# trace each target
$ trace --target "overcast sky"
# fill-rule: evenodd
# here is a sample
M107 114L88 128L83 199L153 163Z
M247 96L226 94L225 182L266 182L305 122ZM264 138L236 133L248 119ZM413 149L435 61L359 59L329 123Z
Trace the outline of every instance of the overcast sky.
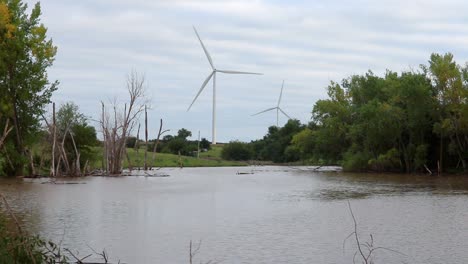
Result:
M166 126L174 133L182 127L190 129L195 137L200 129L202 137L211 138L212 84L208 85L190 111L185 112L210 71L210 67L191 25L195 26L210 53L217 68L265 73L263 76L249 75L217 75L217 117L218 141L240 140L247 141L263 137L270 125L276 124L276 111L252 117L251 114L276 105L283 78L285 86L281 107L292 117L306 124L310 119L310 113L315 102L326 97L326 87L330 80L338 81L351 75L364 73L369 69L380 75L387 69L398 71L413 69L426 62L432 52L452 52L458 62L464 64L468 56L468 1L410 1L406 0L376 1L281 1L241 0L237 1L203 0L148 1L144 0L43 0L41 4L43 13L42 20L48 29L48 34L59 48L54 65L49 71L50 80L60 80L60 87L52 99L59 104L73 100L87 116L98 119L101 99L108 102L114 98L126 100L125 77L133 69L146 75L147 93L153 105L149 112L150 124L150 137L155 137L159 118L163 118ZM280 126L286 122L286 118L280 117ZM27 0L30 6L37 1Z

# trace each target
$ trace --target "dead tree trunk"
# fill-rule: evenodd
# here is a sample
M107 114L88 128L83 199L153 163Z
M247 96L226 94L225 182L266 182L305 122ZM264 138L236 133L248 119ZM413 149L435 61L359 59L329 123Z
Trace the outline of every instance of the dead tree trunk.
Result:
M157 148L160 141L160 137L165 133L169 131L169 129L167 130L162 131L163 125L163 121L164 120L160 119L160 125L157 137L155 144L153 148L152 163L151 163L154 167L156 166L155 161L157 152Z
M148 169L147 162L148 143L148 131L147 108L145 104L145 145L144 162L144 170L146 171Z
M137 155L139 152L139 138L140 128L140 124L139 122L138 126L136 139L134 147L136 151Z
M55 101L53 104L53 114L52 119L53 117L52 128L52 142L52 157L51 172L51 176L54 177L56 176L55 169L55 156L56 138L56 125L55 106Z

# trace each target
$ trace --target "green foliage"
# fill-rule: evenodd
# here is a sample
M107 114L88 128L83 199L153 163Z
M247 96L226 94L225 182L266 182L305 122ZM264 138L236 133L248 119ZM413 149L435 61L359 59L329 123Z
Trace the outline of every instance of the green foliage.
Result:
M251 147L247 143L236 141L231 141L231 142L225 145L221 153L221 157L226 160L232 160L243 161L250 160L252 157L252 152Z
M183 151L184 149L186 144L186 140L185 139L180 137L177 137L168 142L167 147L169 149L170 153L177 154L180 152L185 152Z
M79 108L75 103L69 102L61 106L57 112L56 118L57 130L58 135L62 138L65 137L64 145L70 165L77 159L73 143L74 140L76 147L80 154L80 166L84 166L86 162L95 159L95 154L91 147L98 145L97 135L94 127L87 124L87 119L79 110Z
M341 162L345 170L363 171L368 170L417 172L424 170L424 166L435 167L444 160L444 167L461 166L466 172L468 157L468 66L462 67L455 63L451 54L432 54L428 67L422 65L421 72L404 72L400 74L389 71L382 78L369 72L363 75L355 75L343 80L341 85L333 82L327 87L329 99L316 101L312 113L312 121L309 127L294 136L292 142L293 148L289 148L289 152L298 151L302 159L311 159L316 161Z
M209 150L211 149L211 144L206 138L202 138L200 141L200 149L204 149Z
M129 148L134 148L137 141L137 138L135 137L127 137L126 142L126 147Z
M178 131L176 136L171 135L167 135L162 138L159 143L157 151L164 153L170 153L178 155L179 154L187 156L194 156L198 149L198 140L193 140L191 141L186 138L193 136L190 130L183 128ZM209 150L211 146L210 142L203 137L200 141L200 150L204 149ZM154 144L148 145L148 151L153 151ZM151 140L152 143L156 140Z
M35 236L24 234L7 227L7 222L2 215L0 218L0 263L32 263L43 264L68 263L69 259L62 254L62 249L56 244L52 242L44 240L38 236Z
M0 0L0 104L1 112L5 114L0 117L0 127L4 128L7 118L15 128L6 140L12 142L14 147L7 148L7 153L11 158L13 165L13 173L17 175L23 174L25 159L12 157L26 156L27 149L37 140L36 136L40 127L39 118L44 112L45 105L49 103L52 92L57 89L58 82L49 83L47 76L47 68L52 65L56 52L56 48L46 34L48 30L40 22L41 9L38 2L31 10L31 14L27 14L27 5L20 0Z
M396 148L392 148L384 154L380 154L377 159L370 159L368 163L369 166L360 169L372 168L371 169L379 171L390 171L395 169L393 168L399 168L399 165L400 159L398 150Z
M312 158L312 154L309 150L313 149L315 144L314 137L314 131L313 131L309 128L305 128L305 129L294 135L291 142L292 144L291 148L292 147L297 151L300 156L300 158L304 160L307 159Z
M254 153L253 158L259 160L271 161L279 163L280 162L291 162L299 160L301 154L295 153L297 149L289 148L294 135L295 135L301 131L306 127L297 120L290 120L284 125L286 126L280 128L275 126L269 127L268 133L263 139L251 142L250 144Z
M366 171L368 168L371 157L370 153L363 151L352 149L351 149L344 154L344 160L342 164L344 170L349 171Z
M191 131L188 130L184 128L183 128L179 130L178 131L177 137L182 139L185 140L189 137L193 136L192 135Z
M157 153L153 164L152 153L148 153L148 164L154 167L179 167L181 159L184 167L209 167L232 166L244 166L249 165L245 162L233 161L229 161L221 159L220 154L223 147L217 145L214 151L205 152L200 154L200 158L189 156L184 156L180 157L176 154L164 153ZM143 167L144 163L144 151L137 152L134 148L127 148L127 152L129 155L133 167ZM101 161L103 152L101 147L94 147L94 151L97 153L97 157L91 165L92 168L100 169L102 165ZM129 164L126 158L123 163L123 168L128 168Z

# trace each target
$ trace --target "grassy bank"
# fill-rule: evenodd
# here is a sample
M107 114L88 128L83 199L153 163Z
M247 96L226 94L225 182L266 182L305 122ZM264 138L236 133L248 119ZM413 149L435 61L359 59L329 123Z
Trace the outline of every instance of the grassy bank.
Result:
M158 153L157 152L153 163L153 152L148 152L147 155L148 166L157 167L180 167L181 165L184 167L211 167L234 166L247 166L247 162L229 161L221 159L220 155L222 150L222 146L214 146L212 149L206 152L200 153L200 158L188 156L181 156L165 153ZM139 149L137 153L136 149L127 148L128 153L132 167L144 167L144 157L145 153L144 149ZM101 147L96 147L95 150L97 154L95 161L91 165L91 167L96 169L101 168L102 164L103 151ZM129 168L129 162L125 158L124 163L124 168Z

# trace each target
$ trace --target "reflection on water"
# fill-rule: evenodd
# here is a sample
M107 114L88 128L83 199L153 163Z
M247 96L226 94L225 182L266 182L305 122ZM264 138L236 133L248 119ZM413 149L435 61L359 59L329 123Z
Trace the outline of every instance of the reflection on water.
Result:
M466 263L468 256L468 178L461 176L431 177L422 175L358 174L331 172L316 172L313 167L253 167L249 168L203 168L163 169L159 172L171 177L120 177L116 178L90 177L66 181L79 184L41 184L47 179L29 180L0 180L0 191L8 196L15 211L20 215L28 229L57 241L62 239L65 247L76 248L86 256L90 246L98 250L105 248L114 260L119 259L127 263L187 263L189 241L203 240L199 255L202 261L215 260L225 263L351 263L354 252L353 243L348 243L343 254L342 242L354 227L345 201L350 200L363 236L373 235L375 245L393 248L408 255L404 256L382 252L378 254L378 263Z

